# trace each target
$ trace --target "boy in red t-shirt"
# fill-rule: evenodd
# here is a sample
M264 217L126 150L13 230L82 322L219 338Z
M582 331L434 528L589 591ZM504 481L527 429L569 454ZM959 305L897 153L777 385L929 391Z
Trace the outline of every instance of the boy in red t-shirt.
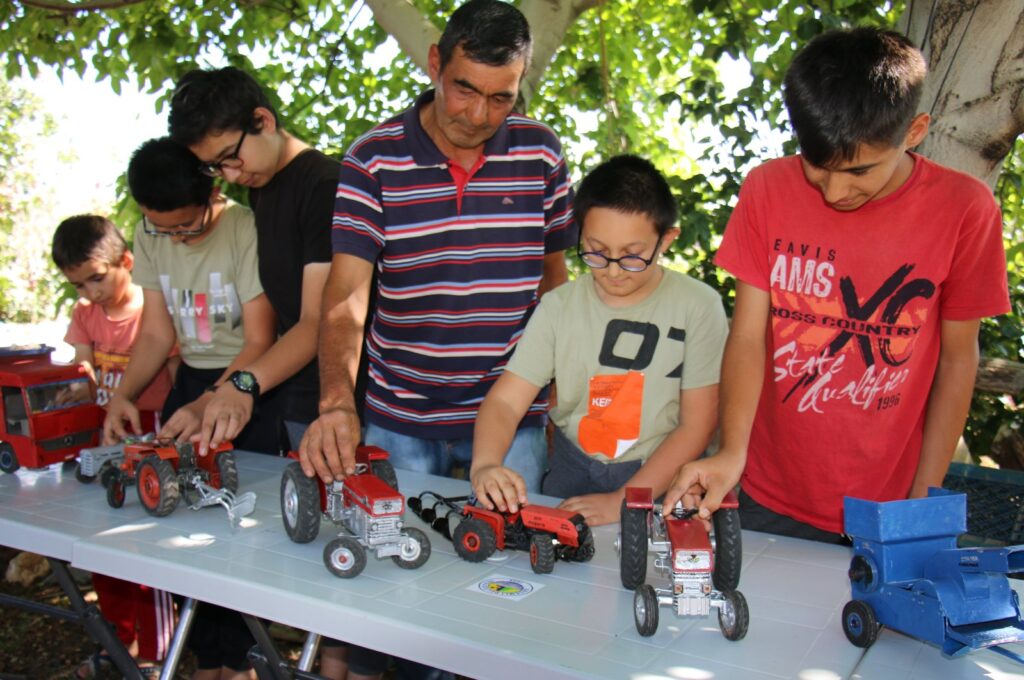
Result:
M81 297L75 307L65 340L75 348L75 362L83 364L94 378L97 404L105 407L122 376L139 329L143 305L142 289L131 281L133 256L120 232L108 219L92 215L81 215L66 219L58 227L53 238L52 258ZM154 664L165 658L173 629L173 607L169 593L95 573L93 581L104 616L114 624L120 639L139 659L145 677L157 677L160 668ZM177 359L169 357L166 369L160 371L140 395L136 403L143 419L144 432L154 432L158 426L158 415L172 382L170 373ZM111 664L104 652L97 652L75 672L79 678L92 677Z
M750 173L743 186L715 262L736 276L736 305L722 366L721 448L716 456L683 466L665 497L666 510L682 497L692 505L702 491L701 516L708 517L728 490L741 482L740 511L744 528L826 541L843 541L842 497L847 495L879 501L924 496L931 485L940 487L965 422L978 363L978 334L981 318L1009 311L1000 211L989 188L977 180L909 152L927 135L930 115L916 111L927 66L920 52L904 36L874 28L828 32L814 39L795 58L785 78L784 97L802 154L767 162Z

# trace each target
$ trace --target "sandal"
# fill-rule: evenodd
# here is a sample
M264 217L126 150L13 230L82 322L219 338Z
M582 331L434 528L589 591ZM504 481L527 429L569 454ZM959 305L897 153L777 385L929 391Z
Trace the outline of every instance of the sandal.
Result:
M98 677L113 668L113 663L111 658L105 651L97 651L85 659L76 669L74 676L77 680L87 680Z

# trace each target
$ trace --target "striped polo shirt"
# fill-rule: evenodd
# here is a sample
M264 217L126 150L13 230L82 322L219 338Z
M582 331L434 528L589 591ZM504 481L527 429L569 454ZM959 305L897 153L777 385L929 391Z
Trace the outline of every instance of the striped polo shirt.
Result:
M478 406L506 364L536 304L545 254L562 251L576 244L577 234L571 211L571 188L560 144L550 128L521 115L511 114L484 146L483 159L469 173L443 155L421 126L418 110L435 96L432 90L420 96L414 106L357 139L343 160L333 221L332 240L334 253L354 255L377 264L377 304L366 340L369 376L364 416L367 421L396 432L425 439L471 438ZM541 425L546 403L543 393L531 407L522 425Z

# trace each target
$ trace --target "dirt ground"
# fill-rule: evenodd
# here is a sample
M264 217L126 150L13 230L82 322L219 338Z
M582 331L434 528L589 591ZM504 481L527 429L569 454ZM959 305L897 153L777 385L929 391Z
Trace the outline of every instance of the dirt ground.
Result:
M76 668L97 649L80 625L71 623L9 607L0 607L0 680L61 680L73 678ZM37 580L28 587L10 583L2 579L9 563L19 552L0 545L0 592L5 594L65 608L69 607L68 599L51 575ZM295 660L301 650L302 632L274 625L270 628L280 654ZM178 670L178 678L188 678L194 668L194 661L186 651ZM82 586L86 601L95 602L95 594L89 586ZM100 677L105 679L122 677L115 670Z

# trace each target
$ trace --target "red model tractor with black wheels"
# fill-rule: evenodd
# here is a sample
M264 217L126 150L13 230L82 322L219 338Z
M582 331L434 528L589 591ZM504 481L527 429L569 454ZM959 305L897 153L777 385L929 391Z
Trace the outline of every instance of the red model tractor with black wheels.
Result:
M458 555L469 562L481 562L498 550L513 549L529 551L531 567L536 574L551 573L556 560L582 562L589 561L594 555L593 535L581 514L546 506L528 505L513 513L503 513L467 503L462 508L462 517L452 533L452 541Z
M749 623L749 612L746 600L738 588L742 563L742 542L737 501L734 493L730 492L712 518L713 533L709 534L703 522L695 517L696 509L683 509L679 503L669 516L663 516L661 505L653 502L651 488L627 488L621 511L621 531L616 545L620 555L620 577L624 587L634 590L634 616L637 629L642 636L654 635L658 626L658 612L661 605L672 606L677 616L708 616L712 607L717 608L720 628L728 640L739 640L745 636ZM655 570L669 577L668 587L656 588L646 583L648 552L656 553Z
M280 490L282 518L288 536L293 542L306 543L313 541L318 534L322 516L347 530L330 541L325 548L323 557L325 565L331 573L342 578L353 578L362 572L367 562L367 550L374 551L378 559L390 556L395 564L404 569L415 569L425 564L430 555L431 545L426 535L418 529L404 526L403 519L405 500L398 490L397 477L385 451L377 447L359 446L356 452L356 473L326 486L319 478L306 477L297 461L290 463L283 473Z
M206 502L206 498L212 495L219 497L227 494L214 494L221 490L230 494L230 502L225 505L231 515L238 486L238 473L231 443L225 442L211 449L206 456L197 456L190 442L179 443L169 439L150 441L137 441L123 445L123 456L102 469L101 480L106 488L109 506L117 508L124 504L126 487L136 484L140 502L149 514L160 517L168 515L175 510L182 496L190 506L208 505L218 501Z

